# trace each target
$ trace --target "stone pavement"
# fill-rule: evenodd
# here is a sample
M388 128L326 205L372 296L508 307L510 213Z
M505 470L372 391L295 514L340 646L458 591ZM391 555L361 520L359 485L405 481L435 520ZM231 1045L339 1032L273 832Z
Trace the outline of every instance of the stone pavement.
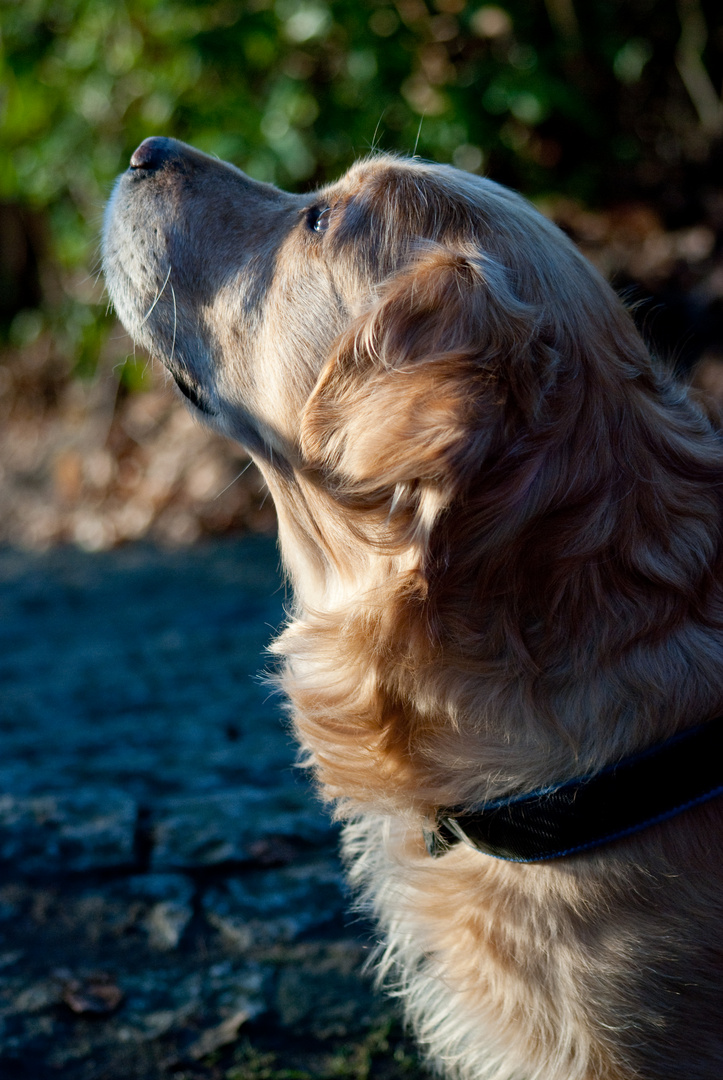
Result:
M265 646L283 617L284 598L273 541L251 538L170 552L138 545L93 555L67 548L36 555L0 549L0 1080L70 1077L74 1080L244 1080L424 1077L387 1001L374 992L361 970L370 942L370 930L352 916L336 851L337 833L295 762L295 748L284 726L282 701L261 677Z

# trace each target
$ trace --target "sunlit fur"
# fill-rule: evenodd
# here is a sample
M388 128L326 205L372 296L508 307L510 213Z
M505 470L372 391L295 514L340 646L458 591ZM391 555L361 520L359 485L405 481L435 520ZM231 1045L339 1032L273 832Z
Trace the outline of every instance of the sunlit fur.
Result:
M493 183L443 167L379 156L358 164L336 184L309 196L286 195L178 143L157 172L122 177L107 214L103 251L110 294L129 330L198 394L210 422L245 442L264 473L278 510L281 551L296 598L289 622L274 646L296 733L323 792L346 821L345 850L352 881L384 932L378 971L399 996L432 1065L453 1080L718 1080L723 1070L722 806L715 802L589 854L530 866L501 862L459 845L437 860L426 855L421 828L438 806L472 803L580 775L723 712L723 610L721 602L722 452L717 422L655 368L623 305L566 238L523 200ZM308 209L329 206L327 231L315 233Z

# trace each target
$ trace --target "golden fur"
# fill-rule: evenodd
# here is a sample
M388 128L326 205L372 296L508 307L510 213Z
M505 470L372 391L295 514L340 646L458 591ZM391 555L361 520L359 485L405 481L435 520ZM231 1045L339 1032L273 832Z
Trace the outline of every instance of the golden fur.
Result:
M588 854L532 865L505 863L458 845L436 861L426 856L421 830L436 808L532 789L585 773L723 712L723 610L721 592L723 461L718 425L685 391L656 370L622 303L567 239L520 197L492 183L448 168L381 156L359 163L336 184L310 196L289 196L171 140L154 140L152 162L121 177L107 214L103 252L111 296L131 333L169 366L182 389L214 424L246 443L265 476L277 506L282 555L296 595L292 617L275 645L298 738L325 794L346 820L345 849L352 878L386 934L379 970L399 993L429 1059L442 1074L458 1080L717 1080L723 1069L721 802L714 802Z

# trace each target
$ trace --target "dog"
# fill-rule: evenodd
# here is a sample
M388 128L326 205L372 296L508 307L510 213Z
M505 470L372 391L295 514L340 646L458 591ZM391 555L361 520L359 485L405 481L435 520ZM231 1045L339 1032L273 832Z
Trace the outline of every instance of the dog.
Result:
M379 154L357 163L337 182L311 194L287 194L175 140L153 137L140 144L110 198L104 225L103 258L109 296L136 342L161 359L199 416L245 446L265 477L277 509L281 552L295 599L289 621L274 646L302 753L345 826L344 852L353 886L382 929L379 975L399 996L432 1068L454 1080L715 1080L723 1074L723 870L717 715L723 713L722 442L716 414L656 368L623 303L566 237L520 196L490 181L444 166ZM525 822L565 802L550 848L475 837L480 823L507 813ZM710 770L705 793L684 788ZM611 819L588 837L584 820ZM631 826L625 806L646 803ZM662 789L682 783L667 805Z

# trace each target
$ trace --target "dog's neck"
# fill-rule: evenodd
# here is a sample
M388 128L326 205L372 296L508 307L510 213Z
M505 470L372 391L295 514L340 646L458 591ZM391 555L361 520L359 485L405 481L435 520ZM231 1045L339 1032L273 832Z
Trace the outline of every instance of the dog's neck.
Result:
M267 477L278 508L281 549L295 593L294 616L274 649L286 659L281 681L293 705L298 734L328 794L354 803L425 812L441 805L469 804L578 777L722 711L723 664L714 609L718 586L713 583L706 616L682 619L667 633L638 633L638 627L615 625L609 611L599 609L597 595L578 590L573 611L558 610L552 634L524 599L535 596L533 582L520 576L524 598L514 592L515 567L502 547L491 555L509 569L489 597L478 589L479 577L490 580L489 567L476 568L466 552L467 571L449 556L434 555L434 574L425 573L425 551L413 545L394 551L383 543L381 518L376 543L356 527L354 516L336 507L333 495L303 477ZM436 542L451 553L470 527L463 510L437 531ZM685 525L670 518L666 543L683 551ZM616 605L613 570L605 601ZM624 648L614 643L625 631L629 632ZM691 563L701 555L693 546Z

